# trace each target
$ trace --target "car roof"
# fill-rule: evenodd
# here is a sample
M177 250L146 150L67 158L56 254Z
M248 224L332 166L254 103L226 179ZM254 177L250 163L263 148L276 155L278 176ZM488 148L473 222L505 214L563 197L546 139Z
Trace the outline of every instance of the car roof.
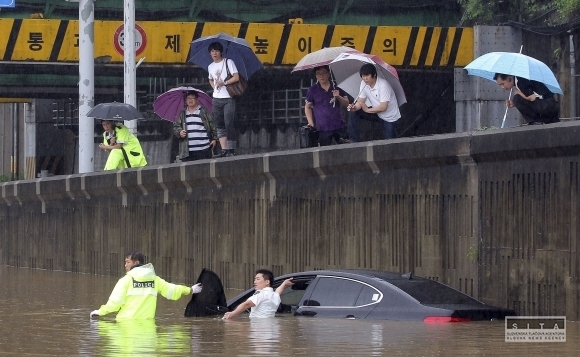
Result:
M409 280L408 274L404 274L392 272L366 269L327 269L323 270L316 270L292 273L283 275L274 280L289 278L288 277L299 275L328 275L332 276L357 277L377 278L388 282L400 280ZM426 279L411 275L412 279Z
M394 286L410 296L422 304L455 304L459 303L466 304L483 304L483 303L449 286L427 278L416 276L411 273L404 274L393 272L363 269L332 269L328 270L319 270L300 272L284 275L274 280L281 280L293 276L313 276L320 275L335 276L363 280L367 279L376 281L378 280L383 281Z

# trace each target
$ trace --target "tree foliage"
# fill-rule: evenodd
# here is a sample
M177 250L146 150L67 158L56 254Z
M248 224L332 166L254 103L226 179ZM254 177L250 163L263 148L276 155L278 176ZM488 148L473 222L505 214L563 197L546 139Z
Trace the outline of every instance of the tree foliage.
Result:
M500 0L496 1L482 0L457 0L460 5L465 9L465 19L470 20L478 24L496 24L500 22L510 21L526 22L534 19L539 15L543 14L551 10L556 10L559 20L564 22L580 13L580 0Z

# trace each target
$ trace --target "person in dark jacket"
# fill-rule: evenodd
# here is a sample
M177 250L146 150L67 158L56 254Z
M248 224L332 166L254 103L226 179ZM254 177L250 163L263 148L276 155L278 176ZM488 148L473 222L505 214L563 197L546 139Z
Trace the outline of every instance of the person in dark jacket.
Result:
M207 112L198 102L198 93L195 91L190 91L186 93L186 107L180 114L179 119L174 125L174 134L179 140L179 153L181 161L191 161L203 159L208 159L212 157L212 150L215 146L218 140L216 127L211 113Z
M510 108L515 106L529 125L559 122L559 104L555 98L553 93L543 83L536 81L510 75L500 73L496 73L494 79L504 90L509 90L515 87L515 92L512 100L506 100L506 106Z

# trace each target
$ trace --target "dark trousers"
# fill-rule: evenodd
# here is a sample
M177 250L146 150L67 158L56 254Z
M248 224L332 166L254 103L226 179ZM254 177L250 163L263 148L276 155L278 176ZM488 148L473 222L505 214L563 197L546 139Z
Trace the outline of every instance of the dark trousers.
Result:
M320 146L327 146L332 144L332 140L335 139L334 140L337 144L340 143L339 139L347 139L347 134L345 128L340 129L328 131L319 131L318 133L319 137L318 141Z
M212 154L211 147L207 149L194 151L189 151L189 156L181 159L182 162L195 161L197 160L208 159L212 158Z
M513 99L514 105L525 119L527 123L534 122L552 123L559 122L559 106L557 101L553 98L541 99L537 99L533 101L529 101L523 98L519 95L515 95Z
M356 142L360 141L358 133L359 123L360 119L381 123L382 129L383 129L384 139L396 138L397 136L396 122L388 122L382 119L376 114L371 114L367 113L362 110L356 111L349 111L349 119L348 130L351 141Z
M235 134L234 121L236 104L234 98L213 98L212 102L213 110L213 116L217 129L225 129L228 140L235 140ZM220 134L223 130L219 130L218 135L220 138L224 135Z

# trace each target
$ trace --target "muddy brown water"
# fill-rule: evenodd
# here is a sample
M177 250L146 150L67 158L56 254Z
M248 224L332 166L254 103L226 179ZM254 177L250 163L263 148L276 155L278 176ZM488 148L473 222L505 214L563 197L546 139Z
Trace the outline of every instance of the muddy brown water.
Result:
M262 356L494 356L580 356L579 323L567 322L567 343L504 343L504 322L480 322L445 324L429 324L414 322L300 318L286 316L256 321L244 317L231 321L225 321L218 318L184 318L183 311L189 299L183 298L176 302L159 299L156 319L144 322L116 323L111 315L95 321L89 319L89 313L105 302L118 278L54 271L0 266L0 356ZM228 291L229 298L240 291Z

